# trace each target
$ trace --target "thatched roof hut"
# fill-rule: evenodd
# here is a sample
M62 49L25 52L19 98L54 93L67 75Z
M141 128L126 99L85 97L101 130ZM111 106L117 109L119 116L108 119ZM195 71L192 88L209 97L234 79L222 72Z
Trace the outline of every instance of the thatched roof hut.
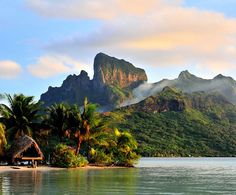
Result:
M33 162L39 160L43 160L44 157L37 143L30 137L26 135L24 135L17 139L12 145L9 152L10 161L13 163L19 161L31 161Z

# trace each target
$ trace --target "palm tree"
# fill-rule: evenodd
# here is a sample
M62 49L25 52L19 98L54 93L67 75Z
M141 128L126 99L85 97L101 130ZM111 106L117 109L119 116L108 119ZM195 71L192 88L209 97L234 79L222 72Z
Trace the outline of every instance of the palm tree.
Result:
M80 127L80 113L79 109L77 105L75 105L71 106L68 110L67 127L67 133L66 131L67 137L71 138L70 137L72 136L77 132Z
M46 109L46 117L44 121L44 125L45 124L52 130L52 134L59 136L60 140L62 140L65 135L67 128L68 130L68 125L69 109L67 105L62 103L58 104L55 104L50 107Z
M0 123L0 156L2 156L4 151L4 146L5 146L7 142L6 143L5 133L5 129L4 125Z
M75 153L78 154L80 150L81 143L84 141L87 141L87 147L89 147L89 142L90 132L98 123L98 122L95 111L96 111L97 106L96 104L92 104L88 102L87 98L85 98L84 103L82 110L82 114L76 105L70 107L62 103L60 104L55 104L45 110L47 114L43 124L45 124L51 129L53 134L58 135L61 141L63 137L71 137L72 134L76 140L76 149Z
M0 104L0 122L4 124L6 128L6 134L10 141L14 139L25 134L31 136L32 136L32 132L37 128L39 124L37 120L38 120L39 117L38 112L40 108L40 103L38 103L34 102L34 97L32 96L25 96L22 94L12 96L8 94L6 94L7 99L9 104L9 106L8 106L4 104Z
M89 153L89 144L90 130L96 126L98 121L95 115L96 115L95 112L97 108L97 106L98 105L89 103L87 98L85 98L84 101L83 111L81 115L78 115L80 123L80 125L78 129L75 134L77 141L76 154L78 154L80 150L81 143L85 140L87 141L87 145L88 149L87 153Z

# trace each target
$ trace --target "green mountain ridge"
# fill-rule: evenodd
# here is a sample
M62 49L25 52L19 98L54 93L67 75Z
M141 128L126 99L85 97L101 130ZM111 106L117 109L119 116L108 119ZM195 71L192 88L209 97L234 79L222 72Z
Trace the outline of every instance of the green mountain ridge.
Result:
M167 87L160 92L153 96L147 98L139 103L118 109L108 114L107 119L112 127L116 127L130 131L136 138L140 144L139 151L144 156L236 156L236 107L224 98L223 96L216 93L209 93L199 92L190 94L184 93L175 88Z

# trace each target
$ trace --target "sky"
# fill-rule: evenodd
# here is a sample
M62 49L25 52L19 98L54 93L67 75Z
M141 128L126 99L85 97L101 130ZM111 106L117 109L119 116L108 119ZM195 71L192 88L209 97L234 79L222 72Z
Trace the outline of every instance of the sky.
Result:
M120 59L124 59L145 70L148 76L148 82L156 82L164 78L175 79L181 71L186 70L202 78L212 78L219 73L236 78L236 14L235 10L236 0L128 0L49 0L0 0L0 93L21 93L34 96L38 100L41 94L47 91L49 86L60 86L65 78L70 74L79 74L81 70L86 70L91 78L93 77L93 61L96 54L102 52Z

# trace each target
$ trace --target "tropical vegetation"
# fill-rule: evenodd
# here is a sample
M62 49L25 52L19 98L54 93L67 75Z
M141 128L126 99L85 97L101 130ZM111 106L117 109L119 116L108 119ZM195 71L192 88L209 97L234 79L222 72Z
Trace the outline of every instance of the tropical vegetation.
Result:
M74 149L64 144L58 144L54 149L53 153L52 154L51 164L54 166L61 167L70 168L83 167L87 165L88 163L88 162L84 157L79 155L79 156L75 154Z
M236 107L227 101L224 97L214 93L210 94L204 93L202 92L190 94L186 94L173 88L166 88L161 92L154 95L137 104L122 108L110 113L107 117L107 121L110 123L110 127L115 128L125 129L134 135L139 144L138 152L143 156L156 156L160 157L181 156L186 157L193 156L197 157L202 156L208 156L212 157L219 156L236 156Z
M4 125L0 123L0 157L3 156L4 152L4 149L7 142L6 140L5 133L5 129Z
M69 167L84 166L88 163L98 165L132 166L139 157L139 154L143 156L227 156L236 156L236 107L225 99L225 97L215 93L205 93L201 92L189 94L183 93L175 88L165 87L163 91L147 98L139 103L118 109L111 112L99 113L97 111L98 105L90 103L85 97L83 106L70 105L63 103L57 104L44 108L38 103L34 102L32 97L27 97L21 94L12 97L8 95L9 106L4 105L0 105L0 153L3 154L15 139L22 134L26 134L32 136L39 144L45 156L45 160L51 162L54 166Z
M90 103L86 97L84 101L84 105L80 108L75 105L70 105L63 103L53 105L44 109L39 103L34 102L33 97L24 96L23 94L15 95L14 96L6 95L10 106L3 104L0 105L0 121L2 125L0 127L0 155L4 151L6 144L6 140L10 144L22 135L28 135L34 138L39 144L45 156L45 161L50 161L53 166L66 167L72 167L85 166L89 163L92 163L96 165L113 165L132 166L139 157L136 153L137 147L137 143L130 133L124 131L120 132L109 127L103 119L103 114L96 112L97 106L98 105Z
M37 103L33 101L33 96L25 96L22 94L18 94L20 95L14 95L12 98L10 95L6 95L8 100L9 106L2 104L0 106L0 113L1 115L0 122L5 125L6 129L6 134L10 141L14 140L14 138L17 138L25 134L31 136L33 136L33 132L38 128L39 124L37 119L39 118L38 112L40 108L40 103Z

